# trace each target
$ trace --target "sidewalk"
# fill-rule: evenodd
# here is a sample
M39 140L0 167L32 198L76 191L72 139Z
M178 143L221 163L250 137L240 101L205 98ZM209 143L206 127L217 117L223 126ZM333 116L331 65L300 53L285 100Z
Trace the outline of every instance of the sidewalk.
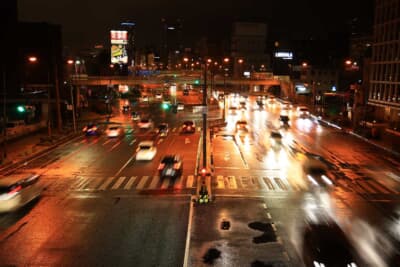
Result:
M80 135L83 125L90 121L102 120L106 118L106 116L91 112L85 112L79 119L77 123L77 131L75 134L71 125L67 125L60 133L54 129L51 138L48 135L47 129L42 129L36 132L29 133L26 135L15 140L8 141L6 145L6 158L2 161L0 161L0 171L10 167L13 165L45 152L46 151L76 136ZM2 156L4 152L0 144L0 146Z

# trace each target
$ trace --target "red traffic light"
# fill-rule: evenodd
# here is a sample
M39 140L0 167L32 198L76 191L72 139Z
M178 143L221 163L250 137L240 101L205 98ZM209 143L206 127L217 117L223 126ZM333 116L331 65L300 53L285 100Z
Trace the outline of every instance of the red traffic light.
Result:
M201 171L201 175L204 176L205 176L207 171L206 168L202 168Z

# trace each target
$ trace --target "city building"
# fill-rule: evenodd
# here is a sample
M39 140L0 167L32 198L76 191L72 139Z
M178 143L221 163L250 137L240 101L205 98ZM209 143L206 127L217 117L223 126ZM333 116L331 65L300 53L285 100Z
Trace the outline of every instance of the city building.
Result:
M160 55L161 67L163 69L174 69L178 68L178 64L182 62L183 43L182 39L183 31L183 23L182 19L170 19L162 18L161 21L162 26Z
M233 75L236 77L241 77L252 72L263 71L263 68L269 68L270 64L270 56L266 53L267 31L267 24L263 23L245 22L234 22L231 37L231 56L233 64Z
M374 120L378 122L383 122L393 129L400 130L400 0L383 0L381 1L375 1L375 11L373 36L371 64L368 99L368 104L375 107L373 112Z

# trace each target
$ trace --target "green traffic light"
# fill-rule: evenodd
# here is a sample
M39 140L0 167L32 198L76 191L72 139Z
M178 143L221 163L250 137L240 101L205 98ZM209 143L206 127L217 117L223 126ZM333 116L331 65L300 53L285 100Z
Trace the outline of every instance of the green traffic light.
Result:
M165 109L169 109L169 104L165 103L162 104L162 109L167 110Z
M22 113L26 111L25 107L23 106L18 106L17 109L18 112Z
M200 82L199 80L195 80L195 84L197 85L201 83Z

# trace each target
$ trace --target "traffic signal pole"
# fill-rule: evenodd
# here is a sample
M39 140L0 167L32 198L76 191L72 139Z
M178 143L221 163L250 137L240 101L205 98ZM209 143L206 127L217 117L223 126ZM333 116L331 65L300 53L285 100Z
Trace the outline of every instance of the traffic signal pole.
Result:
M206 155L207 149L207 141L206 143L207 137L207 64L205 61L204 66L204 77L203 96L202 105L203 111L202 109L203 115L202 113L203 123L203 132L202 136L203 154L203 168L207 168L207 153Z

